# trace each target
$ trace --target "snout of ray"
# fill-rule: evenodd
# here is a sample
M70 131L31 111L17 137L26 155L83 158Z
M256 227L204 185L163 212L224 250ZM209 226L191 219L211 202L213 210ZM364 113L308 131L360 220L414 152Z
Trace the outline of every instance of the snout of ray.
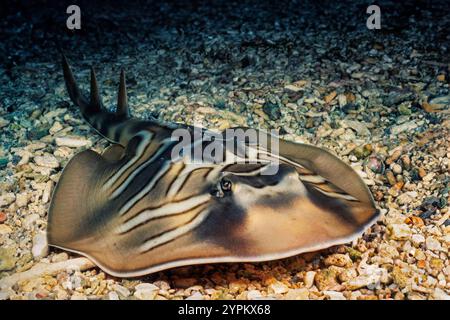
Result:
M314 146L281 139L266 132L267 136L267 146L265 150L273 155L273 159L290 164L296 167L300 177L307 181L316 180L318 184L324 181L329 184L331 188L340 190L362 202L374 205L372 196L368 188L356 172L352 168L337 157L326 150ZM279 146L276 150L272 145L275 138Z
M374 205L372 196L368 188L356 172L351 167L329 152L314 146L302 144L281 140L280 143L280 155L297 163L303 166L307 169L313 172L313 174L323 178L329 183L361 202ZM299 171L300 179L302 179L302 175ZM306 177L309 175L303 175Z

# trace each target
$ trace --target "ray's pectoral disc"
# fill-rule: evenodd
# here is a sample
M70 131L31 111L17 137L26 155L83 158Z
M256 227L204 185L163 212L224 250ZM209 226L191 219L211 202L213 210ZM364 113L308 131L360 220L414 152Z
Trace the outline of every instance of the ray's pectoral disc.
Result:
M368 188L351 168L332 154L317 147L280 140L279 154L257 146L266 158L256 164L243 163L190 163L187 158L172 159L171 151L174 146L171 136L174 127L154 122L130 118L126 93L124 72L120 78L117 113L110 113L102 107L94 71L92 75L90 102L81 94L65 58L63 62L65 80L71 100L79 106L83 117L100 134L113 143L102 155L90 150L79 153L66 166L54 192L49 212L48 227L48 240L51 245L82 254L90 258L108 273L118 276L137 276L177 266L204 263L272 260L348 242L361 235L379 216ZM276 162L278 170L270 171Z

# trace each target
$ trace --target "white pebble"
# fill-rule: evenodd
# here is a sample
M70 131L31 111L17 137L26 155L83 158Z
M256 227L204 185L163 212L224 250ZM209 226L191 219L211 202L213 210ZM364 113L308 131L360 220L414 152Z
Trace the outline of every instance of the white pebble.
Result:
M288 292L288 288L289 289L287 286L280 282L276 282L272 284L271 283L270 287L276 295L277 294L282 294Z
M69 258L68 254L65 252L61 252L61 253L54 255L51 260L53 263L58 262L60 262L67 261Z
M309 300L309 290L306 288L301 288L299 289L290 289L286 295L285 294L284 299L289 300Z
M0 224L0 235L3 235L11 233L13 231L12 228L7 225L3 224Z
M59 166L59 161L54 156L49 154L46 154L42 156L38 156L34 157L34 160L37 165L48 168L58 168Z
M14 294L14 291L10 288L6 288L8 289L4 289L0 290L0 300L6 300L10 298L10 296Z
M76 292L74 292L74 293L71 297L70 299L73 300L87 300L87 297L84 295L80 293Z
M391 238L395 240L405 240L411 237L412 233L412 232L409 226L405 224L392 224L389 229L390 229L391 233Z
M415 234L413 235L412 235L411 239L413 243L413 244L417 246L426 241L425 240L425 239L423 235L419 234Z
M0 128L4 127L8 125L10 121L0 117Z
M24 192L23 192L16 195L16 204L18 208L20 208L25 207L28 203L29 196L28 193Z
M441 245L438 240L436 240L433 236L432 238L431 236L426 238L426 246L428 250L437 251L441 250L442 249Z
M439 288L436 288L433 294L433 297L437 300L450 300L450 295L448 294L443 290Z
M391 134L395 136L405 131L411 131L418 127L418 126L422 124L415 122L417 121L410 121L399 125L393 126L391 128Z
M117 293L118 292L112 291L108 293L108 299L111 300L119 300L119 297Z
M25 147L25 150L30 151L30 152L42 149L46 147L46 144L42 142L35 142L30 144Z
M6 193L0 196L0 207L8 206L10 204L16 199L16 197L14 193Z
M304 278L305 287L308 288L312 287L314 283L314 279L316 274L316 272L312 271L307 271Z
M396 163L392 165L392 169L393 173L397 174L401 174L402 172L402 168L398 163L397 165Z
M295 92L297 92L301 90L301 87L295 86L297 85L289 84L291 85L286 85L284 88L287 90Z
M200 292L197 291L195 292L185 299L186 300L204 300L204 298Z
M135 291L134 295L137 299L142 300L154 300L158 292L159 288L156 286L152 284L148 283L141 283L135 286Z
M249 291L248 291L247 295L247 299L251 300L261 298L262 296L261 292L257 290L251 290Z
M59 131L63 129L63 127L60 122L56 121L49 130L49 133L53 135L54 134Z
M140 300L154 300L157 294L157 291L153 290L147 290L143 289L145 290L137 290L134 294L135 297Z
M435 173L433 172L428 173L424 178L423 176L422 180L425 182L431 182L433 179L435 175Z
M30 229L33 225L40 217L37 213L33 213L28 215L24 218L22 226L26 229Z
M156 285L149 283L141 283L135 286L135 288L136 292L138 290L143 290L156 291L160 289L156 286Z
M28 151L24 150L19 150L21 151L16 152L16 155L21 157L21 160L17 163L17 167L18 166L24 165L29 163L31 156L32 158L32 153Z
M330 300L346 300L346 299L343 294L343 293L336 291L324 291L323 293L328 296Z
M358 121L350 120L345 119L345 120L342 121L343 126L349 127L350 128L356 131L358 135L366 136L370 135L370 132L368 128L366 123Z
M346 105L347 103L347 99L345 95L343 94L339 94L338 97L339 106L342 107Z
M399 205L402 205L409 204L412 200L411 196L407 193L405 193L401 194L401 195L397 197L397 203L398 201Z
M121 296L126 297L130 296L130 290L123 286L117 284L113 286L113 289L121 295Z
M354 290L362 288L368 286L376 284L380 277L380 276L375 274L373 275L362 275L350 280L346 283L346 288L349 290Z
M159 288L159 289L164 290L168 290L170 289L170 285L165 281L159 280L161 281L155 281L153 284Z
M65 146L57 148L54 152L54 155L61 158L68 158L73 154L73 150L70 148Z
M44 203L44 204L48 202L50 198L53 187L53 181L49 180L46 184L43 192L42 199L42 203Z
M82 147L86 146L90 144L90 141L80 137L71 137L67 136L65 137L59 137L55 138L55 141L58 146L63 146L75 148Z
M39 233L33 237L33 241L32 254L35 259L40 259L48 255L49 248L48 247L47 238L45 233Z

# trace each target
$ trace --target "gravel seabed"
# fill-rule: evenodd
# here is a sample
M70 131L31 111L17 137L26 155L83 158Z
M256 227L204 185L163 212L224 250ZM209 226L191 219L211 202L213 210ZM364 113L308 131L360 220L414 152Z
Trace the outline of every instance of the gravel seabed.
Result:
M248 2L245 6L238 1L224 1L209 5L197 3L146 4L142 2L97 6L81 0L82 30L74 32L65 29L65 7L59 4L47 8L38 1L22 7L19 2L3 11L0 22L0 242L0 299L400 299L450 299L450 266L448 256L450 241L450 213L448 206L450 183L450 90L450 15L445 1L422 2L417 5L381 1L382 30L366 29L366 1L348 1L320 6L311 1L282 1L272 5L259 1ZM65 165L73 155L88 148L101 152L109 145L83 121L78 111L70 102L65 89L55 41L62 47L72 64L75 75L83 89L88 89L89 66L95 65L105 105L113 107L116 100L120 68L126 69L132 116L201 125L213 129L241 126L279 130L283 138L325 147L355 168L370 187L383 217L355 242L272 262L204 265L177 268L134 279L113 278L80 257L47 246L45 233L48 208L52 191Z

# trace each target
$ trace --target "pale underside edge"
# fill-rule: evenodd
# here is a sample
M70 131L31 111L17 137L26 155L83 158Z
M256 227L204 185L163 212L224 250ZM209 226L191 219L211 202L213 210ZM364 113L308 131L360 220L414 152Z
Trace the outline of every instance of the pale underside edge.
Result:
M161 264L145 269L129 272L118 272L110 269L100 263L94 258L82 252L60 246L49 244L51 246L71 252L76 253L89 259L97 265L101 269L111 275L117 277L125 278L132 277L138 277L168 269L185 266L203 264L226 263L262 262L283 259L304 253L317 251L334 246L352 242L364 234L380 217L380 212L378 211L377 215L359 231L346 238L339 238L334 240L308 247L283 252L276 254L269 254L243 257L237 256L229 256L213 258L207 258L185 259Z

